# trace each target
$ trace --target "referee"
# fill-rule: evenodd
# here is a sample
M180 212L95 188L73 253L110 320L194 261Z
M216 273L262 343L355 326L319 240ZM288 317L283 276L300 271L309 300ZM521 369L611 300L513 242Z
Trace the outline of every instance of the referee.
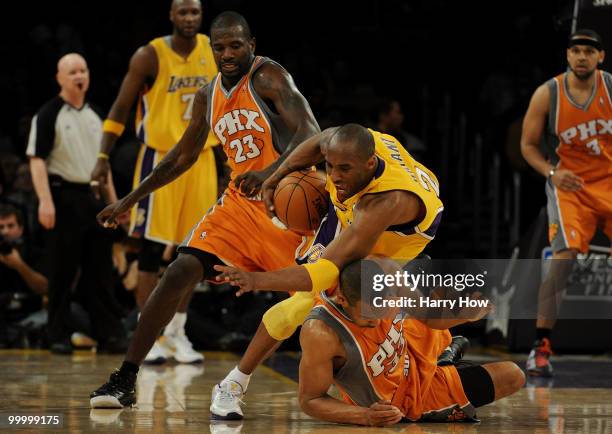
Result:
M93 333L99 343L98 351L116 353L123 353L126 347L126 333L119 318L113 309L116 302L110 291L112 286L112 235L96 223L95 214L103 207L103 203L94 197L89 186L90 174L98 157L98 150L102 132L102 119L84 99L89 85L89 73L85 59L76 53L64 55L58 62L57 80L61 89L60 93L42 106L32 120L27 150L34 186L39 201L38 218L40 223L46 230L46 257L50 262L48 335L50 348L53 353L72 354L70 315L71 293L80 270L79 288L87 291L85 306L90 315ZM114 190L110 186L107 193L114 195Z

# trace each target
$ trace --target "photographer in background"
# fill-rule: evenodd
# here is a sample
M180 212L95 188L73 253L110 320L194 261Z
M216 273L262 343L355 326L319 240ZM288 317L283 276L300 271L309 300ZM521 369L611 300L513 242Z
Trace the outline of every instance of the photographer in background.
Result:
M47 293L48 286L48 282L47 278L28 264L36 259L31 257L32 253L24 239L24 234L23 217L20 211L11 205L0 205L0 279L3 293L8 289L14 292L26 292L30 290L42 296Z
M48 286L48 279L31 265L37 263L40 256L30 245L24 235L24 225L22 212L11 205L0 205L0 341L0 347L7 346L9 339L7 333L8 323L22 319L30 313L40 309L42 302L42 297L46 297Z

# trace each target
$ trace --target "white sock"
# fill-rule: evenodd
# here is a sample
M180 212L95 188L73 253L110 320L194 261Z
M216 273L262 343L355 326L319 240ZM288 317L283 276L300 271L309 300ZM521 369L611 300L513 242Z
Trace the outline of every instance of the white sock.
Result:
M238 383L242 386L243 392L246 392L250 379L251 375L244 374L239 370L237 365L225 378L222 382L229 381L234 381Z
M187 316L186 312L181 313L177 312L169 323L165 328L164 332L164 336L172 335L176 335L184 333L184 327L186 322Z

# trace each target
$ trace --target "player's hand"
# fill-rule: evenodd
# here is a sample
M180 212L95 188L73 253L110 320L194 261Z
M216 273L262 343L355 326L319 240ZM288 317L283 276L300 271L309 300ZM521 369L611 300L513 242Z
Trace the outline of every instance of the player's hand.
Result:
M583 188L584 184L584 180L569 170L565 169L557 169L551 178L552 183L558 188L562 190L569 191L577 191Z
M101 190L106 186L108 179L108 175L110 171L110 165L108 160L100 158L97 161L91 174L90 186L93 193L97 200L99 200L101 196Z
M55 225L55 220L56 212L52 198L40 201L38 209L38 216L40 224L47 230L53 229Z
M276 178L278 177L272 176L265 180L261 188L262 198L264 202L267 215L272 219L277 218L275 213L274 200L274 193L278 184L281 180Z
M257 195L260 191L263 183L269 175L265 170L261 171L252 170L237 176L234 180L235 187L240 189L240 191L248 197L252 197Z
M132 205L126 202L124 198L105 207L102 211L97 214L96 218L99 224L106 228L115 228L119 225L125 223L129 218L128 212Z
M239 289L236 293L236 296L240 296L245 293L256 290L253 273L244 271L230 266L215 265L214 268L217 271L222 272L214 278L216 281L229 283L230 285L239 287Z
M386 401L380 401L371 405L367 410L366 415L368 425L373 426L386 426L398 423L404 416L402 412L389 401L385 400Z

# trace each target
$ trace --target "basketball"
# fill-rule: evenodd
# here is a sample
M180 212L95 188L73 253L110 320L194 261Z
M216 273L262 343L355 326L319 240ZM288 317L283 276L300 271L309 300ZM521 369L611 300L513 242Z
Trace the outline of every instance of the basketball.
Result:
M311 232L317 229L328 208L328 194L325 189L326 177L324 173L316 171L296 171L285 176L278 185L274 194L274 203L276 215L289 229L301 233Z

